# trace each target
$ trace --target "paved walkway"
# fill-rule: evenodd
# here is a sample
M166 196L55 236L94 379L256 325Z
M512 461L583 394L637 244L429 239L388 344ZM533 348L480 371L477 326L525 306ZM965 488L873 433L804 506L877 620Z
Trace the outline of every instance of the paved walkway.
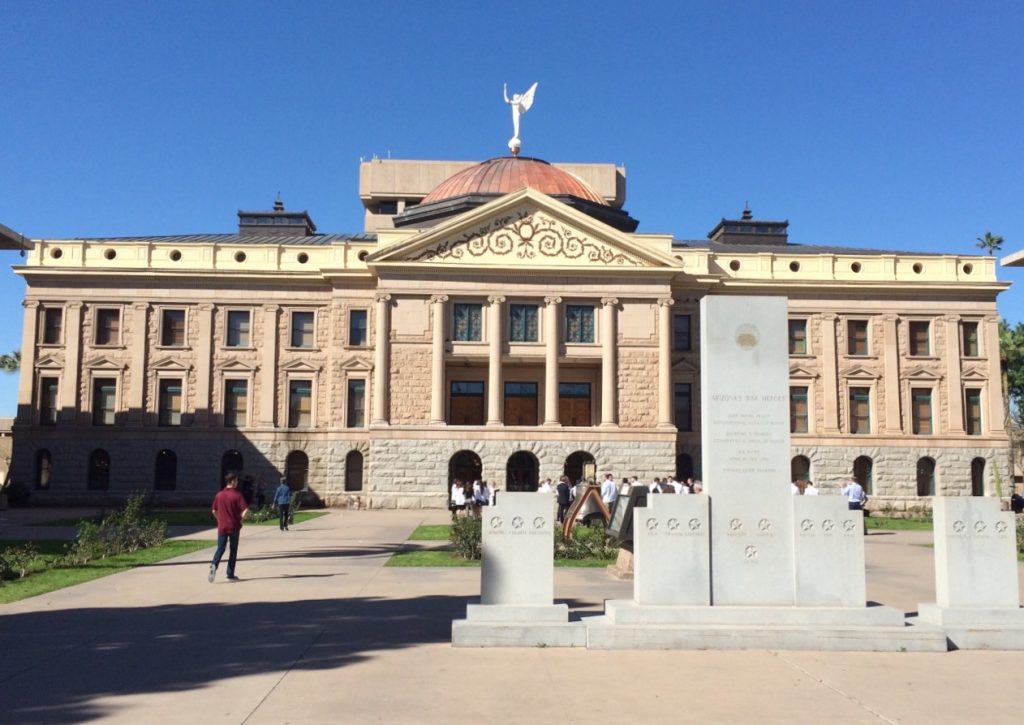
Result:
M246 527L241 540L240 583L205 581L209 550L0 607L0 720L6 723L107 721L171 723L557 722L563 723L636 722L1018 722L1021 716L1019 673L1024 666L1024 652L959 652L939 654L744 652L607 652L549 649L469 650L450 647L450 623L480 591L478 569L395 569L382 566L418 523L444 523L446 512L332 512L282 533L273 527ZM929 533L874 533L867 539L868 597L910 611L934 597ZM630 597L630 582L619 582L600 570L557 570L556 596L569 602L575 616L600 610L602 599Z

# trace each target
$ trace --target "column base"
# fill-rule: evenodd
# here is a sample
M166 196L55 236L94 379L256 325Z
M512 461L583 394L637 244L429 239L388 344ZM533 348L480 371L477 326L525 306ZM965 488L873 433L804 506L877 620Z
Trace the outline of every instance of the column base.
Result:
M505 425L503 421L497 420L492 421L487 421L486 426L489 427L502 427Z
M545 421L541 426L551 428L558 427L562 427L561 421Z
M442 419L440 420L431 420L428 425L431 427L447 427L447 422Z
M389 421L385 420L371 420L369 428L385 428L390 427Z
M604 429L615 429L619 428L618 423L614 422L601 422L598 427Z

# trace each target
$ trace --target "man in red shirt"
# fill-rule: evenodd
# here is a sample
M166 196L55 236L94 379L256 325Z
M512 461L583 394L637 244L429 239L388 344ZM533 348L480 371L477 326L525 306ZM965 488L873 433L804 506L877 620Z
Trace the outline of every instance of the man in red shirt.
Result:
M230 472L226 478L226 487L215 496L212 506L212 512L217 521L218 542L216 551L209 569L208 580L211 584L215 580L217 568L227 546L230 545L227 569L227 580L234 581L238 579L235 575L235 569L240 531L243 519L247 517L249 511L244 496L238 490L238 475Z

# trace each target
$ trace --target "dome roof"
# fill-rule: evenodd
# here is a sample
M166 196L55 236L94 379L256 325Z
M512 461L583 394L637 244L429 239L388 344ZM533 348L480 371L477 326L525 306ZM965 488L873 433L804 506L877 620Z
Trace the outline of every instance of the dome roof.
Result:
M577 177L542 160L528 157L501 157L491 159L465 169L448 178L436 187L421 201L421 206L469 195L505 195L527 186L550 196L571 196L594 204L608 206L607 202L589 186Z

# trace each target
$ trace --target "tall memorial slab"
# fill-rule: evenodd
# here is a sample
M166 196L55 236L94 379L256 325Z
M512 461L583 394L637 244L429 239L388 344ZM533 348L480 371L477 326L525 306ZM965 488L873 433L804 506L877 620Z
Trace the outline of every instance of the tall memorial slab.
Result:
M788 335L786 297L705 296L701 301L701 355L702 450L704 490L711 496L712 556L712 602L716 605L793 605L795 601L792 497L789 490L790 470Z

